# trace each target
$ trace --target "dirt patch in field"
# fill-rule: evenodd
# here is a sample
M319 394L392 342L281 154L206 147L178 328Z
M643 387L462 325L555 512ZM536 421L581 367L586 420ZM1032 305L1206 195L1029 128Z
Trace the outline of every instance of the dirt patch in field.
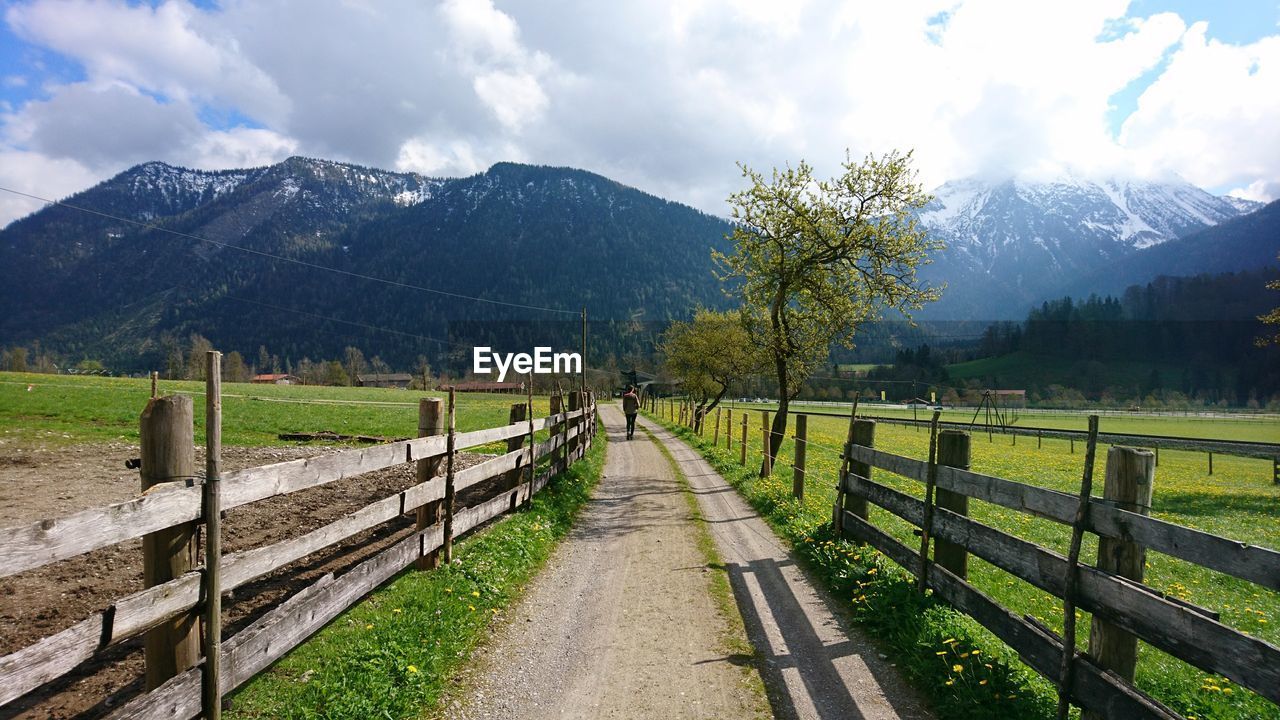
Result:
M0 655L5 655L64 629L109 606L116 598L143 589L141 542L135 539L0 580ZM45 448L0 443L0 527L19 525L134 498L140 490L138 471L125 469L125 460L139 456L137 445L108 443ZM224 521L224 552L231 553L278 542L316 529L370 503L402 491L415 483L414 467L408 464L232 509ZM0 709L0 719L94 717L103 715L142 689L143 661L140 636L105 651L62 678ZM238 589L224 607L224 636L230 635L323 574L343 571L406 535L414 522L408 515L351 538ZM263 448L224 448L223 467L229 471L323 454L346 448L320 447L267 447ZM459 453L458 468L482 462L489 456ZM203 448L197 448L197 467L204 467ZM463 495L460 506L473 501Z

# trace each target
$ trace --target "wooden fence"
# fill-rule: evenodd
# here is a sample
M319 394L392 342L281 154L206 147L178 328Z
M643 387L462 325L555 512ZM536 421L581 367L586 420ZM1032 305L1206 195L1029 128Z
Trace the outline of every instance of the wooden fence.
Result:
M455 431L453 392L449 395L446 425L440 399L424 399L420 406L419 438L230 472L220 472L221 403L217 353L209 354L207 461L204 479L193 473L192 399L184 395L151 399L141 417L143 494L130 501L0 530L0 578L136 538L143 538L146 589L115 600L107 608L62 631L0 658L0 707L60 677L126 639L146 633L147 692L111 713L111 717L174 718L219 717L220 699L280 658L361 598L413 563L424 569L450 560L453 539L525 503L554 476L584 456L596 432L596 406L589 391L552 399L552 415L538 419L514 407L509 425L467 432ZM220 511L407 463L417 464L417 484L298 537L221 556ZM348 538L407 514L417 514L417 526L411 534L339 576L325 575L222 643L219 610L222 594ZM506 440L508 452L465 469L454 469L457 451ZM454 507L457 492L498 477L496 494L468 507ZM196 568L193 539L196 526L205 526L206 564ZM200 633L199 615L213 632ZM535 433L549 430L547 439L537 443Z
M874 449L875 420L854 419L843 455L833 519L841 535L873 546L920 579L920 591L929 590L972 617L1015 650L1029 666L1054 683L1063 699L1084 709L1088 718L1181 718L1174 712L1132 685L1138 639L1209 673L1220 674L1280 704L1280 648L1219 623L1217 614L1142 585L1145 551L1152 550L1274 590L1280 589L1280 553L1148 517L1156 466L1151 451L1118 446L1109 448L1102 499L1091 495L1091 470L1086 470L1081 494L1077 496L969 471L969 433L932 428L930 458L927 462ZM967 556L971 553L1019 579L1063 600L1067 641L1035 619L1007 609L967 581ZM967 517L969 497L1072 527L1072 554L1067 557ZM922 546L912 549L868 521L867 503L872 503L918 527ZM1064 654L1064 647L1074 648L1074 607L1093 613L1087 653ZM874 467L921 483L925 500L902 493L872 479ZM1087 532L1099 537L1098 561L1093 566L1079 562L1080 535ZM1086 462L1092 467L1097 418Z
M1181 716L1133 686L1139 639L1205 671L1220 674L1280 705L1280 648L1219 623L1218 614L1142 584L1146 550L1152 550L1274 590L1280 590L1280 552L1149 517L1158 452L1119 445L1109 448L1102 499L1091 495L1091 477L1096 443L1115 436L1097 432L1097 416L1090 418L1082 490L1079 496L969 471L970 434L959 430L941 430L936 413L931 426L930 458L926 462L874 449L876 419L852 416L844 449L832 521L842 536L872 545L918 578L921 592L930 589L957 609L969 615L1018 652L1025 663L1055 684L1063 700L1085 709L1087 718L1157 718L1181 720ZM1013 613L967 581L969 553L1063 601L1066 640L1034 618ZM1072 527L1072 551L1069 557L967 518L969 497ZM921 548L911 549L869 522L869 502L918 527ZM771 472L769 410L740 408L739 463L746 465L749 415L759 413L763 472ZM803 498L807 443L807 415L826 413L796 413L793 496ZM659 416L697 431L693 403L677 397L657 406ZM1075 648L1074 608L1093 613L1087 653L1064 658L1063 647ZM922 484L924 501L871 480L874 467ZM720 445L721 409L725 409L725 448L734 449L734 408L716 408L712 443ZM1098 559L1094 567L1078 562L1083 533L1099 537Z

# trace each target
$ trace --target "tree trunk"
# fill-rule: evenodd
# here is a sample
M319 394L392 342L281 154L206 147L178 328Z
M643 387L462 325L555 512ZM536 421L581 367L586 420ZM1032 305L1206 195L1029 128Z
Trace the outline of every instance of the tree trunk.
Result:
M728 387L727 385L722 387L722 388L715 398L708 404L704 412L709 415L720 403L727 392Z
M770 431L769 457L773 459L772 465L777 465L777 456L786 434L789 418L789 399L786 393L780 393L778 409L772 420ZM761 475L764 476L765 462L762 458Z

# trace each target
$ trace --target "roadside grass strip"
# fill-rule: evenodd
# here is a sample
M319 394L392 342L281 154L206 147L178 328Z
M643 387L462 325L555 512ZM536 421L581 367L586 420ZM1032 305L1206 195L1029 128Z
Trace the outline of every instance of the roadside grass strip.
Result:
M536 575L568 532L601 476L606 450L605 433L600 433L586 458L552 480L528 508L506 516L455 545L454 564L424 573L409 569L331 623L233 696L229 718L404 718L430 715L453 685L457 672L505 609L521 597L526 584Z
M928 696L940 718L1053 718L1057 696L1051 684L1023 665L1016 654L972 619L915 590L915 579L877 551L834 537L830 516L847 420L810 417L804 503L792 499L791 457L794 441L786 439L769 478L757 477L761 461L759 413L751 413L747 464L739 465L739 433L730 451L652 414L648 414L700 452L794 548L798 556L847 606L853 619L869 631L904 672ZM1151 514L1176 523L1273 548L1280 547L1280 486L1271 485L1270 462L1224 457L1211 477L1206 473L1202 453L1162 451ZM1219 612L1224 623L1273 643L1280 641L1280 594L1153 551L1147 557L1147 585ZM1233 720L1280 718L1280 708L1253 693L1143 644L1139 656L1137 686L1190 719L1221 718ZM1046 439L1041 448L1023 438L1016 445L974 433L971 464L976 471L1073 493L1078 492L1084 448L1071 452L1067 441ZM1059 633L1063 623L1061 601L971 555L970 581L1015 613L1031 615ZM977 520L1065 554L1071 528L979 501L971 501L969 514ZM927 455L928 433L883 423L876 429L876 448L919 459ZM873 506L870 521L911 548L920 543L909 524ZM921 484L876 469L874 479L898 491L922 498ZM1077 610L1080 649L1087 645L1090 614ZM1080 558L1091 563L1097 552L1097 540L1088 536ZM1102 477L1107 446L1099 446L1095 477Z

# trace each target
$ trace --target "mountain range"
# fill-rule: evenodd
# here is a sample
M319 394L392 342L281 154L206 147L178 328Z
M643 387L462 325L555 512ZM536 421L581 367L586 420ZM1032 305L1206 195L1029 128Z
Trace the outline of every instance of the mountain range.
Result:
M1214 268L1177 270L1161 259L1169 254L1158 249L1174 240L1197 233L1259 210L1263 204L1237 198L1217 197L1184 182L1094 180L1065 175L1051 180L1034 182L1011 179L994 182L972 179L946 183L934 192L935 199L922 211L920 223L947 246L920 275L928 281L948 284L944 299L921 315L931 319L1022 319L1032 305L1066 294L1086 295L1091 292L1121 292L1127 285L1146 282L1159 275L1259 268L1248 261L1255 254L1236 246L1264 238L1259 233L1225 240L1209 234L1189 242L1217 260Z
M118 367L156 367L169 345L199 331L221 348L249 353L262 344L282 358L335 357L348 345L360 346L403 368L421 353L436 358L457 341L455 323L503 323L486 335L512 335L514 324L538 321L543 335L578 338L579 310L586 305L593 320L662 324L698 305L724 305L727 300L711 274L711 250L727 248L725 221L581 170L500 163L472 177L440 179L312 159L292 158L277 165L251 170L204 172L147 162L6 227L0 237L0 346L37 339L66 355L107 359Z
M725 307L729 302L714 275L711 250L728 250L727 221L581 170L500 163L470 178L432 178L316 159L292 158L274 166L244 170L200 171L147 162L7 226L0 237L0 346L38 339L72 358L94 356L128 368L156 367L166 347L197 331L222 348L251 352L261 344L282 358L335 357L345 345L361 346L404 368L419 354L437 357L459 338L460 324L500 323L508 336L513 323L552 323L551 336L571 335L583 305L613 340L685 315L695 306ZM948 245L921 274L928 282L948 284L942 300L922 315L934 319L1021 319L1032 305L1059 295L1118 290L1165 274L1254 269L1273 260L1280 245L1280 207L1214 196L1185 183L1094 181L1066 177L1046 182L964 180L943 185L920 221Z

